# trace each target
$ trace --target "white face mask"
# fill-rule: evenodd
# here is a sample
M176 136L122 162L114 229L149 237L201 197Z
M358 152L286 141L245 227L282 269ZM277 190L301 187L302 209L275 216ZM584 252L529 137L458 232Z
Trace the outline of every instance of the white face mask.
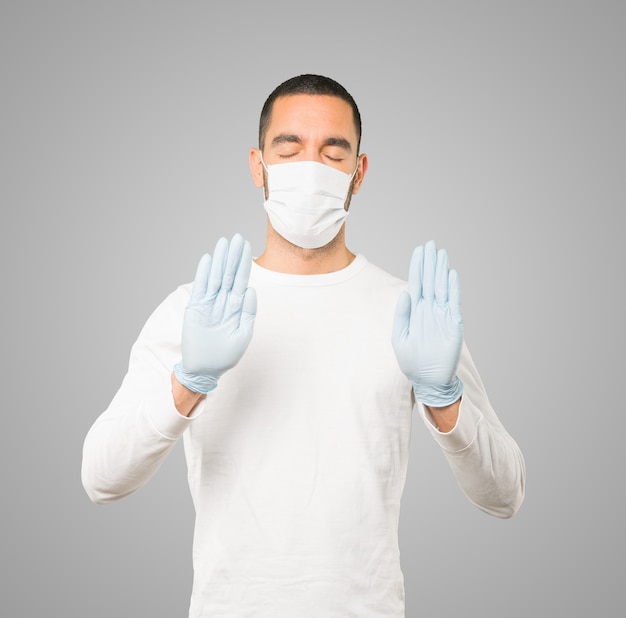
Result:
M275 231L291 243L300 247L310 249L322 247L335 238L349 213L344 207L355 171L351 174L347 174L331 167L314 161L300 161L267 166L262 162L267 172L267 181L268 197L263 204Z

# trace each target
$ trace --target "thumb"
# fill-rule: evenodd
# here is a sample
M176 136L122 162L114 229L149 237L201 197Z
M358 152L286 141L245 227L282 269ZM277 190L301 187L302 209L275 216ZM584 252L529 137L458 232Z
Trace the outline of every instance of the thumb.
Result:
M400 293L396 306L393 325L392 336L392 342L399 342L408 336L411 308L411 299L410 295L406 290Z
M242 310L240 322L240 328L241 328L248 333L251 333L253 327L257 309L257 298L255 288L248 288L245 293L242 306Z

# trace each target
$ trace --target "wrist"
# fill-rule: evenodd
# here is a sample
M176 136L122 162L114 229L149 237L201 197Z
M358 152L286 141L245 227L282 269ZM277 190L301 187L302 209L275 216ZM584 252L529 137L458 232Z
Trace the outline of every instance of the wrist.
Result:
M207 396L205 394L193 391L179 381L173 371L171 375L171 391L175 407L182 416L188 417L193 411L199 402Z
M199 374L188 371L183 367L182 362L179 362L174 365L173 372L178 382L191 391L202 394L206 394L217 387L217 377L204 374Z
M430 408L444 408L452 405L459 401L463 391L464 386L460 379L455 375L451 382L445 385L436 385L413 382L413 389L417 400L421 403Z
M449 433L456 425L458 421L461 398L449 405L441 407L424 406L432 422L440 433Z

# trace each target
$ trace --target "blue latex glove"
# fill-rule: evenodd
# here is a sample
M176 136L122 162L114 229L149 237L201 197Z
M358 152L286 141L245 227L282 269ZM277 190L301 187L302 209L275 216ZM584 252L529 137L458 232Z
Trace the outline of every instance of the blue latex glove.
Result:
M441 407L452 404L459 399L463 390L463 383L455 376L463 339L463 323L461 311L459 281L456 271L448 269L448 255L444 249L437 250L434 242L430 241L424 246L415 248L411 259L407 292L402 292L398 300L393 326L392 343L400 368L412 383L417 400L428 406Z
M206 393L214 389L220 376L229 369L235 366L242 356L251 340L256 312L256 294L254 288L247 288L251 266L251 245L237 233L230 243L224 238L219 238L212 257L208 254L203 255L198 265L190 299L185 311L182 336L182 360L174 366L175 377L182 384L194 392Z

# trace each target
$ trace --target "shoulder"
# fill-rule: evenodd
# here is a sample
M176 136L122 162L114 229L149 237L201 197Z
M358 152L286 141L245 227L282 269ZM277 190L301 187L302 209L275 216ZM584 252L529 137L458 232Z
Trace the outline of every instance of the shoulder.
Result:
M141 331L140 337L160 337L165 334L172 333L179 337L182 326L184 311L190 299L192 284L187 283L179 286L166 296L162 301L152 312L147 319Z
M370 262L363 256L359 254L358 259L363 259L363 266L361 271L361 275L365 281L372 285L376 285L378 289L386 289L392 292L397 292L406 289L407 285L406 281L386 271Z

